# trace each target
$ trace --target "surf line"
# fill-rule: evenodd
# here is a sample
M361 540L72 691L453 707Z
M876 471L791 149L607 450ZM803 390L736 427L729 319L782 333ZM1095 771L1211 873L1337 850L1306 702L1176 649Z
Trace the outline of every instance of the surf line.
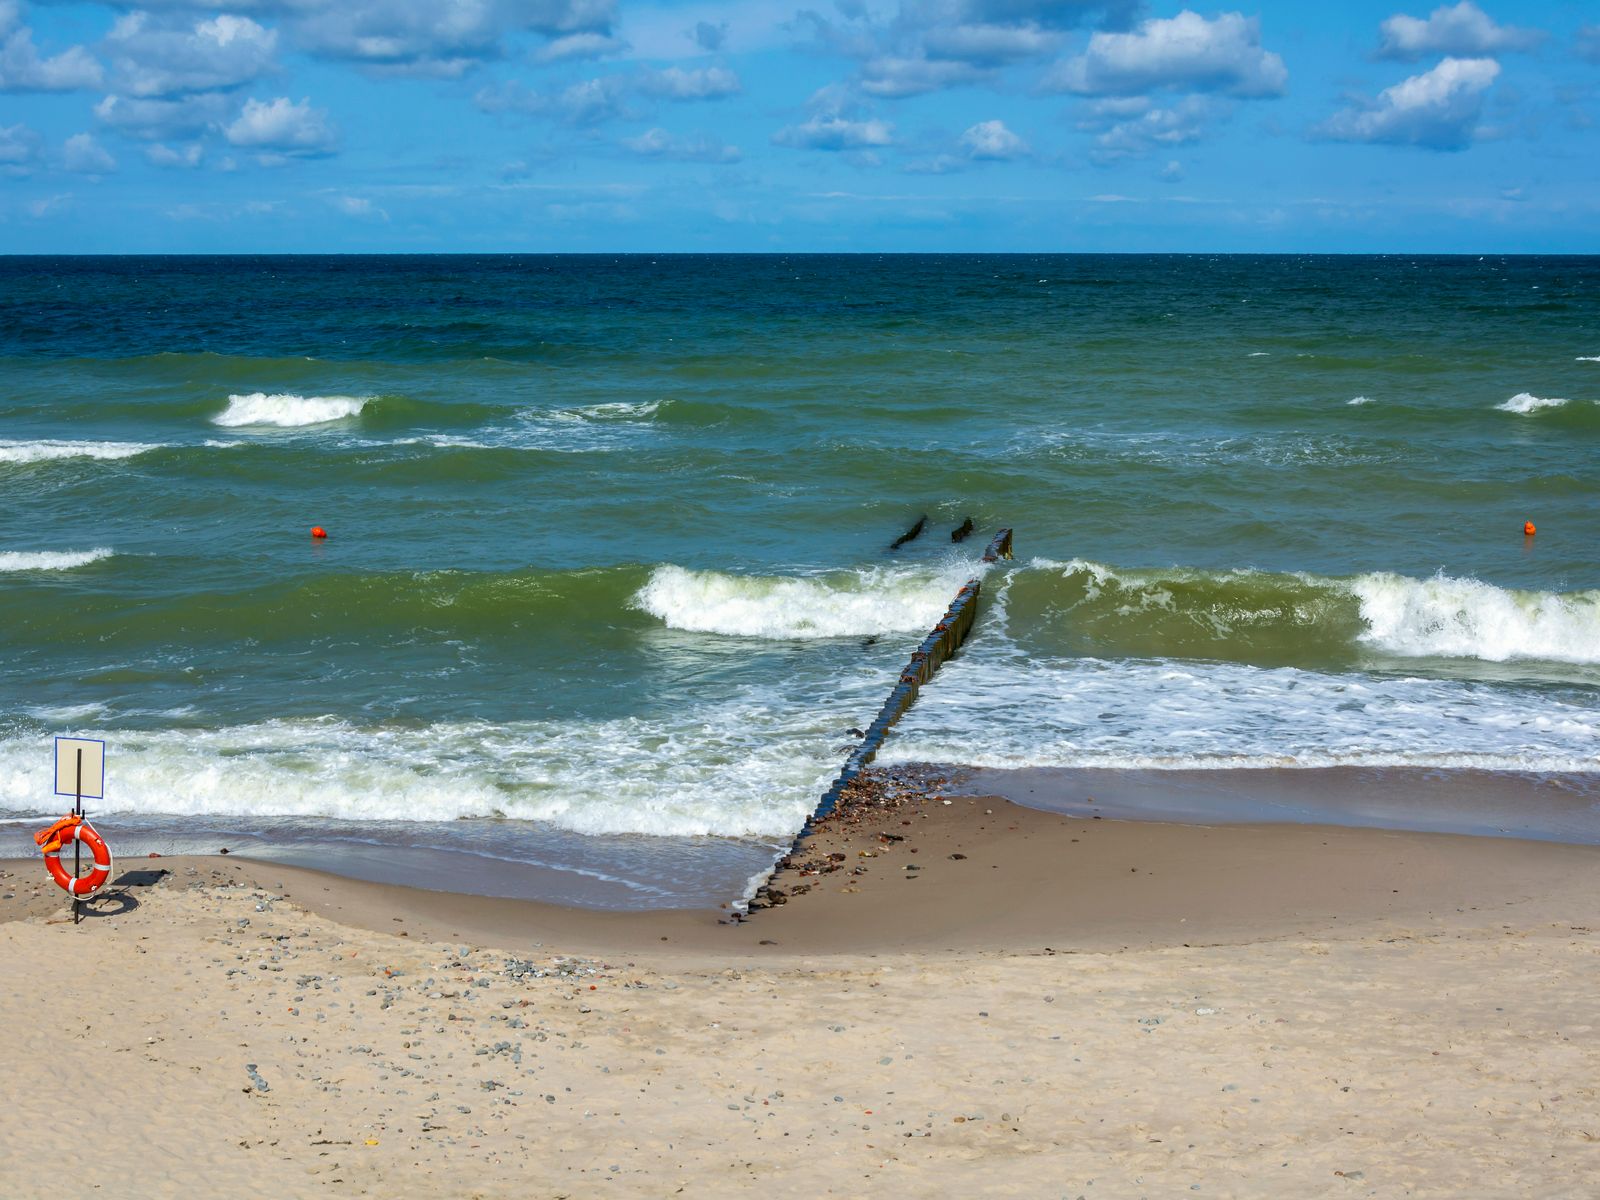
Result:
M941 665L955 655L968 638L975 622L983 572L978 572L963 585L944 614L913 653L873 722L869 725L860 744L852 750L832 785L825 791L806 822L778 863L798 852L805 840L815 832L817 824L835 810L844 791L874 759L889 731L917 699L922 687L931 681ZM1012 559L1012 528L1000 528L985 551L980 562L987 567L1002 558ZM747 900L750 908L765 907L764 895L777 863L761 877Z

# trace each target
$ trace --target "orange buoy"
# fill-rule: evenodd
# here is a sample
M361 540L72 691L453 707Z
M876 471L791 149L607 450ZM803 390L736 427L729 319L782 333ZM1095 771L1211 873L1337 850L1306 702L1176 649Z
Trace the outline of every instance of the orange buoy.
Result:
M1525 536L1534 536L1536 533L1536 527L1534 523L1530 521L1525 521L1523 529Z
M326 531L320 526L314 526L311 530L311 537L314 539L325 539L327 535Z

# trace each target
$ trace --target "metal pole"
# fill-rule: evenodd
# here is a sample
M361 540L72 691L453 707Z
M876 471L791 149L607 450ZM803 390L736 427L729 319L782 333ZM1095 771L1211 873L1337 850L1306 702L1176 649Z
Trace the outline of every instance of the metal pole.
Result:
M73 912L74 924L79 923L80 919L79 902L76 891L76 882L81 869L81 839L74 836L74 873ZM76 793L74 814L82 819L82 762L83 750L81 746L76 749Z

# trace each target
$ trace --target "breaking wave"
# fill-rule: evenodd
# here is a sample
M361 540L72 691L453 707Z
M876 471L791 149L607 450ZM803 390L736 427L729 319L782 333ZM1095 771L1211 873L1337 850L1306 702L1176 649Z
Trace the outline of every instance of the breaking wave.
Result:
M291 393L271 394L256 392L230 395L228 406L222 413L212 418L212 423L224 427L257 426L296 427L332 422L359 415L367 402L367 398L344 396L303 396Z
M942 569L873 568L811 576L744 576L714 571L695 571L672 565L658 566L632 600L635 606L679 630L771 639L805 639L925 632L945 611L956 591L974 572L973 564L955 564Z
M0 440L0 463L27 464L64 459L83 458L98 460L114 460L123 459L161 448L157 443L94 442L45 439L34 441Z
M1498 410L1523 415L1531 414L1545 409L1562 407L1570 402L1564 398L1551 398L1539 397L1523 391L1494 407Z
M114 550L103 548L84 551L52 552L30 552L0 551L0 572L49 571L70 570L113 556Z
M1230 658L1261 663L1347 663L1362 650L1398 658L1451 658L1497 662L1529 660L1571 664L1600 664L1600 589L1564 593L1508 589L1475 579L1438 575L1423 580L1381 571L1344 579L1243 570L1217 572L1185 569L1127 570L1082 560L1059 563L1039 559L1013 579L1008 600L1011 627L1024 636L1030 623L1066 636L1069 649L1089 653Z

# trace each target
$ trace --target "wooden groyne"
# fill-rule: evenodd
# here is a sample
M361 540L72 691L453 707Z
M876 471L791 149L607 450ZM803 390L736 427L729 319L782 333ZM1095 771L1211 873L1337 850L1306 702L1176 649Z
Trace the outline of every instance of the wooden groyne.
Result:
M814 830L817 823L832 814L845 790L874 759L891 728L916 700L923 685L929 682L942 664L959 650L972 630L976 617L982 577L981 572L968 580L956 594L946 612L913 653L873 722L869 725L860 744L852 750L832 785L824 793L791 847L792 854ZM1012 530L1004 527L995 535L981 558L984 565L1012 557ZM756 890L757 898L765 889L764 885Z

